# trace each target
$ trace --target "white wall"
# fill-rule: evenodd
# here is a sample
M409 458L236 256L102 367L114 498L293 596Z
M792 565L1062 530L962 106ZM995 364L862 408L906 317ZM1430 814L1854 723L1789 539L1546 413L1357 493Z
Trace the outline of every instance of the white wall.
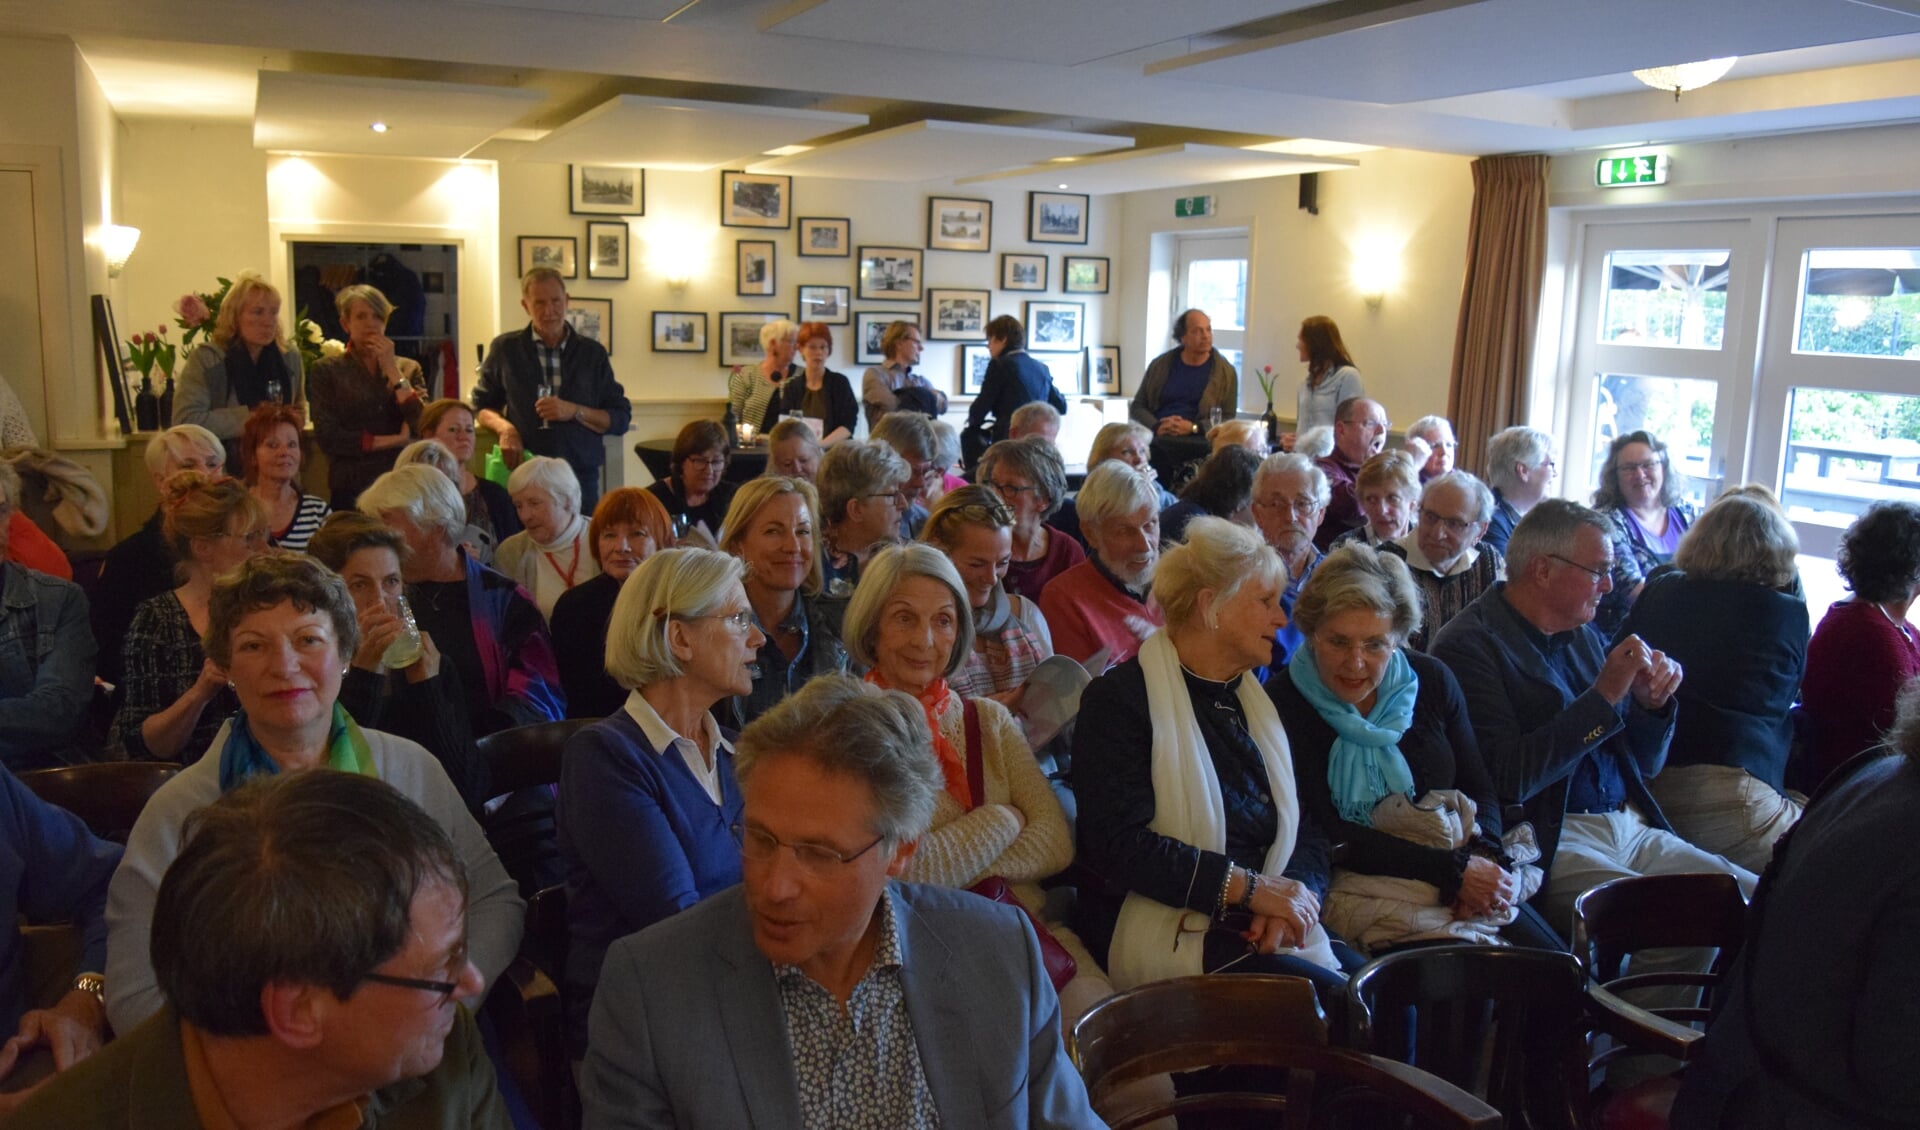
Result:
M1453 342L1463 277L1472 188L1469 158L1398 150L1359 153L1359 167L1320 175L1318 216L1298 209L1298 178L1290 176L1100 198L1120 205L1122 228L1115 249L1115 283L1126 333L1122 335L1123 391L1132 396L1148 361L1172 346L1165 282L1154 288L1148 250L1154 235L1246 227L1252 239L1246 369L1272 364L1275 374L1275 412L1284 419L1294 416L1294 395L1305 372L1294 349L1300 321L1319 313L1334 318L1361 371L1368 393L1383 402L1396 426L1445 409ZM1385 261L1399 273L1378 308L1368 307L1352 278L1356 255ZM1216 215L1200 219L1174 219L1174 199L1204 193L1216 196ZM1241 377L1241 407L1256 414L1265 407L1256 381L1245 371Z

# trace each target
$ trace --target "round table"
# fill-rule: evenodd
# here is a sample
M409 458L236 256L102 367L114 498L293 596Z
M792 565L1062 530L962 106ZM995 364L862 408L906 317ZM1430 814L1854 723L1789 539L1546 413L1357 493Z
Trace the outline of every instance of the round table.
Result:
M745 482L764 474L767 465L768 449L764 444L730 450L729 463L723 475L724 481ZM636 440L633 448L636 455L656 480L663 481L669 477L674 437Z

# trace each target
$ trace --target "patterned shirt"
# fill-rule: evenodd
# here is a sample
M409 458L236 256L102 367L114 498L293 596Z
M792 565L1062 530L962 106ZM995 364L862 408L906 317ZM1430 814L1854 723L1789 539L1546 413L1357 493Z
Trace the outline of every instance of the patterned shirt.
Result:
M156 759L143 739L142 725L147 718L168 708L189 690L199 678L205 661L200 634L194 630L187 612L171 590L142 602L124 638L126 676L123 684L124 698L112 726L129 758L136 760ZM238 700L231 688L223 688L206 704L185 743L167 759L190 764L206 752L221 725L239 708Z
M542 369L542 382L553 389L557 395L560 389L562 376L562 360L564 351L571 341L573 328L569 325L564 327L560 342L557 346L548 346L537 334L533 335L533 345Z
M807 1130L935 1130L941 1123L916 1045L904 994L903 955L891 892L878 901L879 938L871 966L854 988L844 1010L829 992L793 965L776 965L774 969L799 1089L800 1106Z

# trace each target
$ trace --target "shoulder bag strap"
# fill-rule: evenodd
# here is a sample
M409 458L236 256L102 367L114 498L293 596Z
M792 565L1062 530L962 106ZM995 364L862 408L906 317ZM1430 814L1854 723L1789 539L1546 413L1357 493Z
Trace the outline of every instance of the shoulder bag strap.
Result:
M985 803L984 788L984 771L980 730L977 706L973 698L963 699L963 715L965 739L965 755L969 792L975 807Z

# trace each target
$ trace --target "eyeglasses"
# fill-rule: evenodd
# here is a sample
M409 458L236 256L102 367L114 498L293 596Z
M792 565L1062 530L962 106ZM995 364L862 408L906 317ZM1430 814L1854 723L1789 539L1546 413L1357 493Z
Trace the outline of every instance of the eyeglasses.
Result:
M1664 460L1658 459L1647 460L1647 461L1632 463L1621 463L1617 465L1617 471L1622 475L1632 475L1647 471L1651 471L1664 468Z
M743 859L758 863L770 862L781 846L787 847L802 868L819 875L829 875L838 867L852 862L870 851L888 837L880 835L864 847L850 854L843 853L829 846L811 842L786 842L764 830L734 823L730 828L739 845Z
M1007 483L989 481L984 484L990 487L997 493L1007 498L1027 493L1035 493L1040 488L1030 485L1019 485Z
M1420 521L1424 524L1437 526L1456 536L1464 535L1474 522L1448 517L1423 507L1419 515Z
M362 981L438 994L441 999L438 1003L445 1003L459 988L458 983L435 980L411 978L370 972L362 975Z
M891 498L898 507L905 508L911 503L908 493L902 488L891 492L879 492L860 496L864 498Z
M743 609L733 613L690 616L675 614L671 618L684 621L717 620L727 627L744 632L751 628L755 622L751 609Z
M1277 496L1255 499L1253 505L1258 508L1274 512L1286 511L1296 514L1308 514L1319 508L1320 504L1316 499L1306 496L1300 496L1290 499Z
M701 457L695 456L685 459L685 463L698 465L708 468L724 468L728 462L726 456L710 457Z
M1614 568L1614 562L1610 559L1603 563L1602 567L1598 568L1590 567L1557 554L1548 554L1551 558L1580 570L1590 576L1596 584L1608 577Z

